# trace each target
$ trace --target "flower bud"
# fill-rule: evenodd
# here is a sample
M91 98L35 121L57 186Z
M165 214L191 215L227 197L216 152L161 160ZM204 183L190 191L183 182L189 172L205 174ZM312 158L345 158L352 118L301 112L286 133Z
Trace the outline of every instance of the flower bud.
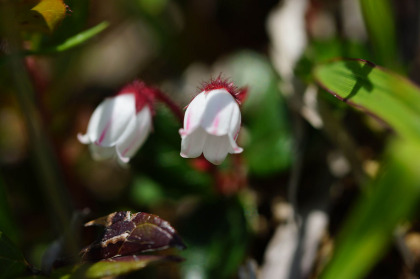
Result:
M234 154L242 152L242 148L237 146L236 141L240 129L241 119L241 115L239 107L240 102L246 94L247 89L238 89L230 82L224 80L220 77L207 83L203 87L201 92L189 104L185 113L184 122L184 129L180 129L180 134L182 139L181 146L181 156L185 158L195 158L199 156L203 153L205 158L210 162L216 165L222 164L228 153Z
M119 163L123 165L128 163L145 141L152 128L153 101L154 97L154 89L148 87L142 82L136 81L124 87L115 97L106 98L95 110L90 118L86 135L78 134L79 141L84 144L89 144L89 149L94 160L103 160L113 158L117 158Z

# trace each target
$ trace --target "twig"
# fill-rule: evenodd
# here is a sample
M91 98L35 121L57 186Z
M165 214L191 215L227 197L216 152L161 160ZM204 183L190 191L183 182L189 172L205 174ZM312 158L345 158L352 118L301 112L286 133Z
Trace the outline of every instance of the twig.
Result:
M157 99L167 105L168 107L172 112L181 124L183 123L184 115L183 111L174 101L161 91L157 89L155 89L154 92Z

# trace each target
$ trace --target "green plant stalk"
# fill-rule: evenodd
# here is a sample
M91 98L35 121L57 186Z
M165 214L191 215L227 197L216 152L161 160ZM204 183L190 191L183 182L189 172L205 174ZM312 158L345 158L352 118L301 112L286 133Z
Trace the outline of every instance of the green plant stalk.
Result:
M324 99L318 97L318 104L319 112L324 124L323 130L329 139L341 150L351 166L351 170L359 185L363 185L368 179L367 175L362 167L362 160L360 155L357 151L357 146L352 136L350 135L345 126L341 125L342 120L337 117L333 113Z
M16 225L13 219L13 216L10 210L9 203L7 197L7 193L5 187L5 183L4 183L2 175L0 173L0 231L1 231L7 235L14 243L18 243L18 241L20 238L20 234L17 229Z
M33 150L33 156L34 164L42 181L41 185L49 203L51 216L57 227L58 232L63 233L69 230L71 211L69 196L65 189L60 175L57 161L51 146L49 138L47 137L38 112L34 104L35 93L30 79L25 67L22 57L12 54L9 62L16 91L16 96L24 118ZM19 30L13 23L13 6L6 4L0 10L0 18L1 28L3 28L9 43L11 53L16 53L20 52L22 43L19 36Z
M399 70L397 55L396 37L394 16L392 12L391 0L360 0L360 4L366 27L375 52L375 55L378 60L376 62L381 65L395 70Z

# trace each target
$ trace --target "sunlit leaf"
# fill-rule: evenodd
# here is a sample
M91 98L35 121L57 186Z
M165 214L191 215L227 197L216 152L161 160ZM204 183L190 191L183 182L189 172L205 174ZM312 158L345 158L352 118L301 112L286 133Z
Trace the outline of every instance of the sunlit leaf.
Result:
M395 228L400 222L408 218L415 208L420 196L420 161L418 157L420 153L420 143L415 141L407 141L399 140L390 145L385 161L385 165L380 176L373 182L371 194L361 197L349 219L345 224L337 240L337 245L331 261L321 278L326 279L341 279L364 278L364 276L383 253L391 239Z
M316 81L326 90L341 100L360 109L381 120L398 134L398 140L389 147L382 172L369 188L373 191L362 197L344 226L337 242L337 246L330 263L321 278L362 278L379 258L386 248L398 223L408 218L420 196L420 164L417 157L420 152L420 89L408 80L394 73L363 60L338 60L316 67L314 73Z
M155 263L177 263L183 261L184 259L178 256L164 255L133 255L129 256L123 256L106 259L93 263L86 262L72 266L63 267L53 270L49 278L71 279L86 278L105 278L124 275L137 271ZM44 278L43 276L38 278Z
M27 267L25 260L22 254L4 234L4 233L0 231L0 278L15 278L23 273Z
M50 32L54 31L58 25L64 18L66 14L66 6L62 0L21 0L14 3L18 6L18 12L17 16L18 20L18 24L25 30L33 31Z
M65 51L82 44L104 30L109 26L108 22L104 21L97 25L76 35L69 38L62 43L56 46L50 47L42 50L38 52L33 52L27 54L29 54L48 53Z
M134 271L139 270L149 265L149 264L161 261L180 261L181 259L176 257L172 257L156 255L141 255L137 256L127 256L112 258L100 261L94 264L87 268L83 275L87 278L102 278L105 276L117 276L129 273Z
M105 234L99 241L82 250L83 260L96 260L105 259L117 256L131 255L149 251L153 251L165 249L171 247L176 247L180 249L185 249L185 245L172 226L166 221L155 215L144 213L132 213L128 211L120 211L92 221L86 224L86 226L98 225L105 226Z
M407 138L420 138L420 89L411 82L403 77L387 70L367 61L361 60L338 60L317 66L314 71L314 76L319 85L339 99L347 103L363 110L369 114L384 121L401 136Z

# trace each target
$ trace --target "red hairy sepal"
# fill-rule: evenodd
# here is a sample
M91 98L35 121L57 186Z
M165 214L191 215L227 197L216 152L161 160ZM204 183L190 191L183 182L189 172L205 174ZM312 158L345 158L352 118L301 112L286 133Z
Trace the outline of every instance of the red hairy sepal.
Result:
M246 87L239 88L235 86L233 82L226 78L222 78L222 77L221 73L217 78L213 78L208 82L204 82L200 88L200 92L204 91L207 92L217 89L224 89L230 93L236 101L238 104L242 104L243 102L246 98L248 92L248 88Z
M157 89L152 87L147 86L144 82L139 80L136 80L126 85L119 91L117 95L128 94L134 94L135 98L135 102L136 110L137 114L145 105L148 105L153 115L154 113L154 109L153 105L155 101L156 93Z

